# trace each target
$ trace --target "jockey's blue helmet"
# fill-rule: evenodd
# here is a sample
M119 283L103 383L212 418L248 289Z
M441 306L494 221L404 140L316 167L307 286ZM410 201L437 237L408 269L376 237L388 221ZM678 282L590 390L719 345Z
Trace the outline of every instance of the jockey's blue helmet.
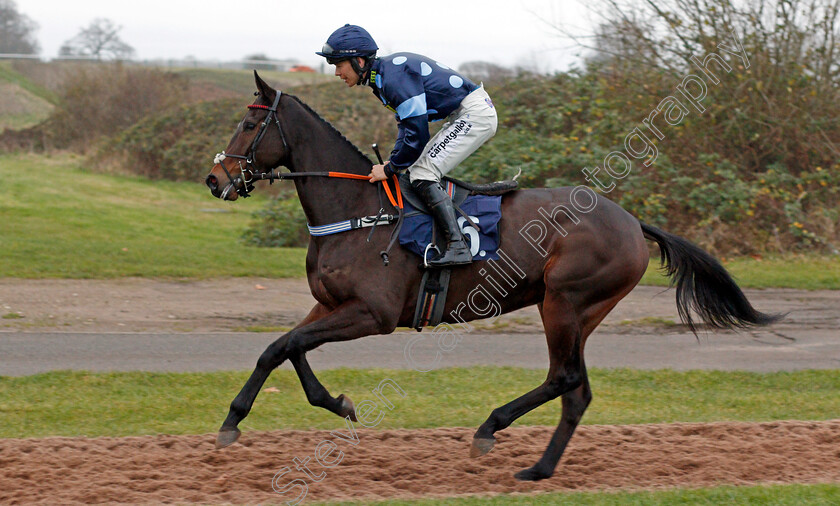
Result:
M322 51L315 53L326 58L329 64L335 64L343 60L350 59L356 57L370 58L374 56L379 48L369 33L363 28L356 25L347 24L332 33L323 47Z

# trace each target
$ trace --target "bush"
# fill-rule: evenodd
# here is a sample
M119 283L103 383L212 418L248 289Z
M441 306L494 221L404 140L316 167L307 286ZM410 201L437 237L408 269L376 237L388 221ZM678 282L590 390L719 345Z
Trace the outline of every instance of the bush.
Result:
M56 147L89 146L102 136L123 130L150 114L171 108L183 101L187 82L177 75L148 68L132 68L115 64L80 68L76 73L68 77L59 93L59 105L50 121Z
M244 111L242 101L238 99L226 99L219 101L177 106L165 112L150 116L104 142L93 158L94 165L100 169L119 168L154 179L202 181L212 165L213 154L223 150Z
M242 236L243 241L249 245L271 247L306 247L309 242L309 235L306 225L306 219L299 201L294 192L286 192L271 200L269 204L263 209L254 213L252 223L245 231Z

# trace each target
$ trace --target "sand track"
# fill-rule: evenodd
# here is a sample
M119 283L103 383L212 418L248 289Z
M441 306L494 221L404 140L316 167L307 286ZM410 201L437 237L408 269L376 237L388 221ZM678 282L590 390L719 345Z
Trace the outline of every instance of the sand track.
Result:
M513 479L513 472L533 464L544 449L554 428L546 427L511 428L499 434L497 448L481 459L467 458L472 428L450 428L419 430L358 430L356 445L342 438L350 438L350 430L245 432L240 443L223 450L214 450L213 435L105 438L0 439L0 503L167 503L171 502L230 503L279 502L297 497L304 488L291 482L296 479L307 481L306 500L371 499L606 489L658 488L731 484L840 482L840 420L821 422L722 423L607 426L581 426L554 478L537 483L521 483ZM332 443L320 446L326 461L341 459L333 468L325 469L314 460L316 449L324 441L334 441L333 454L325 456ZM308 468L322 481L317 482L296 469L293 460L305 461L309 456ZM272 478L286 466L291 471L274 482L279 488L288 487L285 497L272 491Z

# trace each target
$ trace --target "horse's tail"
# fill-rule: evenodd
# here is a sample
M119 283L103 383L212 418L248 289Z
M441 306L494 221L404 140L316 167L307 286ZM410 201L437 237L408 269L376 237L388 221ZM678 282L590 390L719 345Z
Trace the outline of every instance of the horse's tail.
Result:
M751 304L724 267L712 256L687 240L644 223L640 223L645 237L657 243L660 248L660 262L671 282L671 286L676 286L676 303L680 318L696 335L696 327L691 315L693 309L708 326L721 329L746 328L773 323L783 318L783 314L767 314L757 311Z

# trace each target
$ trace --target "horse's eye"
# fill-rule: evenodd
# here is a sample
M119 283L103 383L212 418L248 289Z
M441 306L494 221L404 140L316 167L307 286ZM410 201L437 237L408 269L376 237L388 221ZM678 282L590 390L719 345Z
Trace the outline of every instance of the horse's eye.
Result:
M247 122L245 122L243 126L244 130L252 130L256 127L255 123Z

